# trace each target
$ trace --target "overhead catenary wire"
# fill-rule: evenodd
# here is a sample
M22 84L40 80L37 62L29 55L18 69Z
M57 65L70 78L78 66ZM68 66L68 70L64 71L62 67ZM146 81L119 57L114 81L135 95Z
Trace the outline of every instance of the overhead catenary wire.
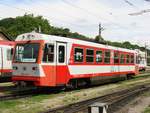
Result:
M0 2L0 5L5 5L5 6L19 10L25 13L33 13L33 12L37 14L40 14L38 12L29 10L14 6L11 5L6 3ZM55 21L61 22L71 25L78 27L85 27L82 25L80 25L68 22L69 21L62 20L52 16L45 15L41 14L45 17L51 19L55 19ZM116 26L121 27L127 29L126 27L113 22L106 19L107 18L101 17L103 20L108 20L106 21ZM92 13L92 12L89 11L83 8L80 8L80 9L85 11L89 14L93 15L95 17L93 18L97 17L97 15ZM66 0L62 0L64 1ZM97 19L99 19L98 17Z
M128 0L124 0L124 2L128 4L130 6L138 8L135 6L135 5Z
M97 15L83 8L81 8L72 4L72 5L71 4L68 4L69 2L66 1L64 0L63 3L67 4L67 5L71 5L72 7L74 7L74 8L79 8L80 12L81 10L84 10L84 13L86 13L87 12L89 14L90 13L90 16L92 16L93 18L97 19L98 22L97 23L99 23L100 18L104 20L107 20L106 18L102 17L98 18ZM38 7L40 7L40 8L44 8L44 9L48 10L49 8L47 8L46 4L39 4ZM116 23L112 22L109 21L109 23L110 23L116 26L123 27L125 28L126 27L116 24ZM77 17L71 15L68 15L64 13L65 15L70 18L70 17L73 18L74 20L75 18L78 19ZM86 27L87 25L77 25L82 27ZM113 16L111 12L109 12L109 15ZM60 13L62 13L62 9ZM31 0L30 0L31 1ZM108 22L108 21L107 22Z
M128 15L130 15L130 16L139 16L139 15L142 15L146 13L149 13L150 12L150 9L143 9L143 10L140 10L140 8L136 6L135 4L128 0L122 0L125 1L125 3L126 3L134 8L135 8L141 11L136 11L136 12L130 13ZM146 2L150 2L150 0L144 0L144 1L146 1ZM143 1L143 0L142 0Z
M0 5L3 5L8 7L13 8L17 10L21 11L25 13L30 13L31 14L36 13L34 14L40 15L38 12L25 9L14 6L12 6L12 5L1 2L0 1ZM55 17L42 14L43 16L51 20L52 19L54 19L56 21L69 24L70 25L72 25L78 27L84 27L82 25L78 25L73 23L71 23L67 21L59 19Z
M138 12L132 13L127 14L131 16L136 16L141 15L146 13L150 13L150 9L144 9L146 10L142 10Z
M73 7L79 9L92 16L94 16L94 18L97 18L97 19L107 19L103 17L98 16L98 15L84 8L83 8L71 3L72 3L65 0L62 0L62 2L64 2L64 3L69 5ZM98 16L98 17L97 16Z
M70 18L70 17L74 19L76 18L77 20L78 18L69 14L69 15L65 12L62 10L63 7L61 7L61 12L60 12L62 15L62 12L64 16L65 14L65 16ZM47 4L43 4L39 3L37 6L43 9L48 10L49 10L49 7L47 7ZM51 8L56 11L56 9L57 9L59 13L60 9L59 11L59 8L58 8L53 9L55 8Z
M145 0L143 1L150 2L150 0Z
M97 18L99 21L101 19L105 20L111 24L125 29L127 29L129 28L123 25L121 25L106 18L102 17L99 15L95 14L95 13L90 11L86 9L71 3L71 2L66 1L68 0L62 0L63 2L75 8L79 8L77 9L81 10L90 15L94 18ZM86 27L84 25L74 24L76 23L71 23L67 21L63 20L62 19L51 16L45 15L46 14L41 14L45 17L51 19L56 19L54 20L60 22L75 26L76 27ZM22 8L14 6L11 5L6 3L0 2L1 5L4 5L8 7L14 8L21 11L27 13L25 12L32 13L34 12L39 15L39 12L35 11L29 10ZM112 12L111 15L112 16L113 16ZM99 22L100 21L96 22L99 23Z
M118 23L112 21L106 18L96 14L95 13L88 10L84 8L78 6L72 3L67 1L68 0L63 0L61 1L75 8L79 9L92 16L95 18L97 18L100 22L103 18L104 21L108 21L107 22L119 27L126 29L129 29L125 26L121 25ZM109 15L113 16L112 12L109 12Z

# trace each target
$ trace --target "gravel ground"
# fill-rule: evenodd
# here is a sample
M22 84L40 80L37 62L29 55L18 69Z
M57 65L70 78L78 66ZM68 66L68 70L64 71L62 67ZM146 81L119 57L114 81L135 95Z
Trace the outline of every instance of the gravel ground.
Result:
M145 95L140 96L136 98L132 101L130 102L126 105L120 110L115 113L144 113L144 111L146 108L150 106L150 91L147 93L149 94L145 96Z

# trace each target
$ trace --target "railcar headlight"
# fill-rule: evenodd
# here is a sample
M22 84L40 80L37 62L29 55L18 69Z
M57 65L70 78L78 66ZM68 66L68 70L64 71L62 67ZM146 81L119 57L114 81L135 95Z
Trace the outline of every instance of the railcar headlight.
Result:
M32 70L37 70L39 68L35 67L32 67Z

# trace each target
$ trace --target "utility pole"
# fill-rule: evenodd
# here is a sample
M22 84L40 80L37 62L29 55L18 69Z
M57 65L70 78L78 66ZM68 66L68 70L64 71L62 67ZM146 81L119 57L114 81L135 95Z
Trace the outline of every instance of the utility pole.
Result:
M38 32L41 33L41 26L39 26Z
M102 29L101 23L99 23L99 37L101 37L101 33Z
M104 29L105 28L103 28L101 23L99 23L99 37L101 37L101 34Z
M148 46L146 42L145 43L145 57L147 64L148 62L147 63L148 58L147 49Z

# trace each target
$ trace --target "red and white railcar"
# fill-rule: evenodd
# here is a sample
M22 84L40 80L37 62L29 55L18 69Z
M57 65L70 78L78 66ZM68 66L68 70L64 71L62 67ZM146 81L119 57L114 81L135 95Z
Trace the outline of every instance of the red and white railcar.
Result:
M75 85L95 83L101 80L110 79L123 76L127 76L136 75L138 72L138 65L136 65L136 52L133 50L124 49L96 43L75 39L68 38L64 37L54 36L36 33L27 33L21 35L17 37L16 42L15 52L13 60L13 75L12 80L15 82L21 82L32 83L36 86L52 86L71 85Z
M0 41L0 77L11 76L12 74L12 59L14 44L14 42L8 41Z

